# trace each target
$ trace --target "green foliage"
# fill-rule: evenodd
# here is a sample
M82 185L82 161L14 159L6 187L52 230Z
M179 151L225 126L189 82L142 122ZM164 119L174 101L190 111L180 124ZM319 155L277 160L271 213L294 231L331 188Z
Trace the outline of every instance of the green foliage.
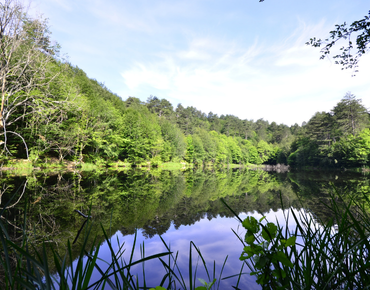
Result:
M232 209L223 200L223 202L239 220L246 231L243 239L238 236L243 245L243 251L240 259L246 263L251 271L250 275L257 276L257 282L265 289L362 289L367 287L370 283L368 272L369 263L367 259L370 250L369 237L369 220L368 211L364 208L369 208L369 200L365 195L369 192L368 187L364 187L364 196L367 207L361 205L360 199L349 192L343 197L335 188L331 187L330 197L324 205L332 218L325 222L306 210L299 210L291 209L284 213L285 221L282 228L278 223L265 222L265 216L258 220L250 215L243 222ZM292 223L291 218L296 228L289 228ZM310 191L310 199L313 193Z
M194 159L194 150L193 139L191 135L188 135L186 138L187 145L185 158L184 159L189 163L193 163Z
M208 162L212 162L213 164L216 160L217 148L217 142L214 137L208 132L204 129L198 129L194 135L199 137L202 143L204 151L204 154L203 161Z
M343 137L340 141L336 143L334 147L334 151L333 155L336 160L342 160L340 164L351 167L365 166L369 164L370 158L370 129L365 129L356 136L350 134L345 137Z
M225 135L220 134L215 131L212 131L209 133L216 147L216 155L214 160L215 164L224 164L228 162L229 156L228 146L226 140L227 140Z
M154 96L150 96L147 100L146 105L150 112L154 113L155 114L159 117L161 118L162 117L168 120L172 120L174 116L174 114L173 107L171 103L165 99L163 99L159 100L158 98Z
M163 148L160 153L162 160L166 162L171 161L178 161L184 159L187 145L185 136L183 134L176 124L174 124L166 119L162 118L158 121L161 128L161 135L164 141Z
M355 136L362 130L369 125L369 115L366 108L361 104L362 100L360 99L356 99L354 95L348 92L343 99L334 107L333 112L336 123L336 129L338 130L340 135L346 135L351 134Z
M269 222L265 224L261 223L266 217L262 217L258 222L253 216L248 216L242 223L243 227L247 230L243 241L247 244L244 248L240 258L240 260L253 259L254 263L253 265L254 269L251 275L257 275L257 283L265 287L276 289L288 289L290 281L286 279L287 275L287 268L292 268L294 264L288 259L289 255L290 247L294 246L297 238L294 236L284 240L282 233L282 229L277 227L274 223Z
M144 164L149 162L158 165L162 162L178 162L182 160L198 165L207 164L274 164L286 162L293 166L369 166L369 160L366 156L362 138L367 138L361 132L370 126L369 114L359 99L349 93L329 112L317 112L306 125L301 127L296 124L290 127L261 119L256 121L244 120L232 115L205 114L194 107L184 107L180 104L175 108L168 100L150 96L145 103L138 98L130 97L125 101L96 80L88 78L84 71L65 62L58 57L60 46L51 44L49 28L46 21L41 19L31 20L23 11L23 6L9 0L11 5L1 5L2 12L12 6L17 13L9 14L23 24L14 28L14 37L5 34L2 43L2 57L9 65L2 67L3 81L3 102L5 112L10 112L4 120L8 129L2 133L4 153L12 157L2 156L2 160L7 162L13 158L30 158L37 165L47 159L70 160L80 162L128 162L132 164ZM368 16L364 19L353 23L350 27L340 26L332 34L332 41L362 30L368 25ZM363 54L368 42L363 33L357 36L358 48ZM317 46L323 45L320 40L312 40L311 44ZM14 54L9 51L14 45ZM348 54L349 62L353 61ZM13 73L18 77L11 77Z
M141 112L129 108L124 115L122 119L122 124L120 129L122 133L123 141L121 149L123 158L128 160L135 164L139 162L145 161L158 155L161 150L162 139L160 138L161 134L160 127L153 115L144 110Z
M241 163L242 159L242 152L235 139L231 137L228 137L226 140L231 159L228 162L236 164Z
M215 277L211 282L207 283L204 279L200 278L197 279L205 286L199 286L194 289L197 290L210 290L216 281Z
M307 124L304 129L291 145L291 152L288 158L288 164L297 167L309 166L332 167L352 167L369 166L369 158L366 152L367 148L367 134L365 129L370 127L370 123L369 114L366 109L361 103L361 99L356 99L352 94L347 93L345 97L335 106L331 113L319 112L314 115Z
M275 152L273 146L270 145L266 142L262 140L258 142L257 149L261 162L261 163L265 163L267 161L271 158L273 158L273 155L275 155Z
M206 156L206 152L204 149L203 143L201 138L197 135L193 135L192 142L192 143L194 147L194 152L193 154L194 162L197 166L201 166L203 163L203 159L204 161Z

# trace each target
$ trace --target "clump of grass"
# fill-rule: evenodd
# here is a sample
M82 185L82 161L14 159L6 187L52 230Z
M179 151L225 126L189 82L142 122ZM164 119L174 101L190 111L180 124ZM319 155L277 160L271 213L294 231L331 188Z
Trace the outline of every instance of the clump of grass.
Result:
M162 163L159 167L160 169L167 170L179 170L183 168L186 168L186 163L174 162L164 162L166 163Z
M144 242L140 247L141 257L137 260L133 259L136 248L136 233L128 260L124 260L125 245L117 238L117 245L114 245L102 226L102 232L110 254L110 262L99 259L99 253L102 243L94 239L91 247L89 241L94 238L91 231L93 229L90 215L84 215L87 219L80 230L75 240L79 239L80 231L85 231L81 236L83 240L82 244L73 245L68 241L62 256L53 244L41 243L41 249L29 242L29 238L25 229L26 221L26 215L24 219L22 241L16 244L8 234L5 223L0 219L0 236L2 252L0 256L0 276L0 289L46 289L110 289L150 289L145 276L150 270L145 267L145 262L155 260L163 267L163 276L158 279L157 289L183 289L198 290L219 288L227 258L224 262L220 274L216 276L216 263L214 262L210 270L200 251L193 242L190 242L189 253L189 265L188 280L183 273L178 264L178 252L174 253L161 237L165 251L152 255L146 256ZM202 276L207 280L196 279L198 271L202 265L206 276ZM4 215L6 208L17 193L16 192L0 212L0 218ZM142 265L142 273L141 278L135 273L137 265ZM79 253L76 259L73 254L73 247L78 245ZM46 254L51 252L53 265L50 265L50 258ZM194 268L194 259L198 260ZM195 287L197 283L203 285Z
M101 244L95 239L91 248L87 249L87 242L91 235L91 224L87 227L83 243L80 248L79 254L76 260L72 257L72 244L68 241L64 255L62 256L50 245L43 243L41 251L37 250L34 246L28 244L26 233L24 233L24 239L20 245L12 242L2 222L0 220L0 236L3 253L0 257L0 264L3 268L2 289L100 289L104 289L108 284L110 289L139 289L140 283L131 273L131 269L134 265L142 263L149 260L161 258L170 255L170 252L164 252L142 258L136 261L133 260L135 245L132 248L132 252L128 262L124 261L121 257L124 251L124 243L119 244L119 250L115 251L106 233L103 228L104 236L111 254L111 261L105 271L101 270L101 265L107 263L98 259L99 251ZM51 271L47 255L47 247L51 247L55 269ZM99 273L100 277L97 281L92 283L92 276L94 271Z
M163 277L167 279L167 284L163 279L160 286L168 285L163 289L184 289L197 290L220 289L220 284L221 280L228 278L222 278L222 274L226 264L228 258L227 255L223 263L219 274L216 278L216 261L213 262L211 270L209 269L207 264L199 248L191 241L189 246L188 269L188 282L184 277L183 272L180 268L177 262L178 258L178 252L175 254L172 253L170 248L162 238L161 239L167 250L171 253L168 257L167 262L160 258L162 264L166 270L166 275ZM201 278L198 278L198 281L203 285L196 287L199 262L201 260L201 264L204 268L206 277L207 281ZM197 261L195 268L193 268L194 263L193 262L194 257Z
M186 281L177 263L178 253L172 253L166 243L162 240L168 251L148 256L145 256L145 248L144 243L140 246L141 258L135 261L133 259L136 243L136 234L128 262L121 257L124 252L124 244L118 241L118 249L114 250L112 243L103 228L104 235L111 255L111 263L98 259L99 251L101 244L95 240L91 249L87 251L87 241L91 233L89 227L78 257L74 260L72 254L72 244L68 242L65 255L61 257L53 247L49 245L52 252L55 270L51 271L47 255L47 245L43 242L41 252L32 246L28 245L25 240L20 246L12 242L1 224L1 240L4 253L0 259L0 264L4 269L2 285L3 289L77 289L149 289L144 275L150 270L144 268L144 262L152 260L159 259L165 271L163 277L158 280L158 286L154 289L187 289L194 290L210 289L215 284L216 280L221 281L221 277L227 258L225 260L218 278L216 278L216 263L213 264L213 271L208 269L205 261L200 251L193 242L190 242L189 273L189 279ZM199 278L200 283L206 285L195 287L197 280L198 264L193 268L194 251L197 255L196 259L200 260L205 269L207 281ZM133 267L139 264L143 265L142 279L139 280L137 274L133 274ZM96 281L92 281L92 277L97 275L97 271L100 278Z
M370 246L369 242L370 230L370 221L368 213L352 199L346 203L342 199L340 203L336 200L341 198L334 188L335 195L333 194L331 204L326 206L334 215L334 219L327 223L317 220L310 213L301 210L298 215L293 209L288 210L285 216L285 225L280 225L277 221L275 226L270 225L274 223L262 223L262 220L253 222L250 216L243 221L238 217L247 231L246 235L240 239L243 244L241 260L245 259L246 264L250 270L252 275L256 275L258 283L265 289L366 289L370 287ZM294 230L290 231L288 225L292 217L296 225Z
M79 163L77 166L78 169L82 171L91 171L95 170L99 168L98 166L92 163Z
M6 219L3 219L6 209L17 194L17 191L0 211L0 238L1 242L0 246L2 250L0 257L1 273L0 288L5 289L92 289L104 289L107 284L110 289L139 289L139 281L135 279L131 273L131 269L134 265L142 263L149 260L161 258L170 255L170 252L164 252L142 258L136 261L133 260L133 256L135 247L135 242L128 262L124 261L121 257L124 251L123 244L118 243L119 248L117 253L113 248L111 242L103 228L103 233L111 255L111 261L105 271L101 271L101 265L105 262L98 259L98 256L101 243L95 239L91 248L87 246L88 240L92 238L90 216L85 216L88 218L82 245L80 245L79 254L76 261L72 254L72 246L69 240L66 246L65 253L62 257L51 244L42 243L41 251L36 249L36 247L30 243L25 229L26 221L26 214L24 218L22 241L16 244L10 237L7 232ZM50 247L55 268L52 272L50 268L47 255L47 247ZM92 275L95 270L100 274L100 278L94 283L91 282ZM27 212L25 207L24 212Z
M131 164L127 162L125 162L118 160L120 161L113 162L109 162L108 165L109 167L114 168L131 168Z

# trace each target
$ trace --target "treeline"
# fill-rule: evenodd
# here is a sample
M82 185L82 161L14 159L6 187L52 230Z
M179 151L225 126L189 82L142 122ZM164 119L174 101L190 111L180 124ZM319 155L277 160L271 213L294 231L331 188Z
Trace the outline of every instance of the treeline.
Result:
M88 77L80 68L55 61L50 68L59 72L47 87L41 87L36 98L50 101L55 107L46 106L31 114L24 113L24 107L20 106L13 114L19 119L7 126L7 131L16 132L25 139L27 148L18 135L7 135L7 150L9 154L3 154L2 159L27 158L26 148L32 161L38 162L53 158L60 160L77 160L87 162L106 162L121 161L133 164L168 162L178 162L183 161L200 165L205 162L216 164L233 163L240 164L245 163L261 164L265 162L276 162L280 152L278 144L283 144L284 138L292 137L291 129L284 125L278 125L262 120L256 122L245 120L229 115L219 117L211 113L207 115L192 107L185 108L180 105L175 109L167 100L150 97L147 102L141 102L138 98L131 97L124 101L118 96L109 91L104 85Z
M288 126L262 120L242 120L232 115L205 114L194 107L184 107L179 103L176 108L168 101L151 95L145 103L132 96L124 101L98 81L89 78L83 70L67 62L60 57L58 45L51 41L47 22L41 19L30 19L17 1L8 0L6 5L0 5L1 15L0 55L2 63L0 70L1 79L0 144L3 150L0 158L2 163L17 159L28 159L37 164L50 160L104 163L121 161L133 164L147 164L156 165L162 162L184 162L198 166L205 164L264 164L288 163L293 166L350 166L369 165L368 147L369 129L369 114L359 101L349 94L329 113L318 113L304 126Z
M127 109L125 113L127 117L138 113L134 122L129 122L130 134L130 139L136 141L132 147L136 148L147 140L149 134L139 134L143 131L136 126L144 121L136 122L140 119L150 119L151 132L158 131L151 144L157 144L158 155L150 154L146 156L158 157L161 161L178 161L183 160L189 163L201 164L205 163L221 164L226 163L245 164L249 163L260 164L268 162L275 163L281 158L281 149L292 136L291 128L285 125L278 125L261 119L256 122L248 120L243 120L231 115L223 115L219 117L211 112L207 115L193 107L183 107L180 103L175 109L169 101L150 96L145 103L136 98L130 97L125 101ZM128 158L134 161L131 154ZM128 136L127 129L124 136ZM126 123L131 117L126 119ZM137 158L141 157L136 154Z
M141 102L138 98L130 97L125 101L110 91L102 84L90 78L79 68L55 62L53 68L61 71L47 89L47 94L60 102L53 110L47 109L41 110L36 114L23 115L21 119L9 126L9 131L16 131L26 140L30 159L37 162L53 158L60 160L77 160L85 162L108 162L121 161L135 164L169 162L188 162L199 166L204 163L221 164L229 163L242 164L252 163L256 164L281 162L286 163L286 154L289 150L289 144L293 139L293 133L299 126L278 125L261 119L256 121L242 120L232 115L218 116L212 113L206 114L193 107L184 108L180 103L175 110L169 101L151 96L146 102ZM7 146L11 154L10 158L26 158L25 146L17 136L9 136ZM40 94L39 98L46 98L46 92L44 96Z
M317 112L302 129L296 137L291 146L291 152L288 159L289 164L296 167L310 166L317 167L342 167L340 168L370 166L370 116L368 111L362 104L361 99L356 99L354 95L347 93L345 97L329 112Z

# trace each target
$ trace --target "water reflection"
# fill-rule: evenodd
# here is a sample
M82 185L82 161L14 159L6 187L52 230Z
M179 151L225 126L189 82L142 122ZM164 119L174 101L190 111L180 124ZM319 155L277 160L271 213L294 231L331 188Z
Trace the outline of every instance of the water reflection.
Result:
M78 174L38 175L8 177L4 175L0 179L6 190L2 190L2 204L6 203L11 197L19 202L13 207L7 210L8 229L15 241L22 235L18 228L22 224L25 210L28 218L26 226L29 230L30 238L37 246L43 239L53 242L61 252L68 238L72 243L85 219L75 212L75 210L91 215L94 222L93 232L102 240L100 224L111 233L112 241L121 240L126 241L126 248L130 249L134 232L139 231L139 241L145 241L147 255L164 250L158 235L162 236L172 249L179 252L182 267L187 271L190 240L198 246L209 263L217 262L219 268L228 254L229 256L223 277L239 272L241 263L238 259L242 250L242 245L234 235L231 228L243 234L232 214L219 200L222 196L234 211L243 217L249 214L259 217L266 215L269 221L283 221L284 215L282 208L294 207L298 210L303 208L318 221L328 221L332 216L326 206L330 201L333 188L329 181L333 183L338 193L345 197L350 194L361 200L363 194L370 194L369 177L360 174L292 172L280 174L262 171L240 170L222 170L217 172L209 171L132 171L123 173L109 172L83 172ZM243 275L242 282L246 289L258 288L249 275ZM158 277L155 273L160 267L149 264L153 286L159 282L152 280ZM77 257L82 239L76 239L72 249ZM226 289L235 282L226 280L220 289ZM106 250L103 246L100 253L102 259L108 259L105 255ZM25 190L17 190L27 181ZM294 227L293 218L288 225Z
M189 251L191 246L190 241L192 241L200 250L211 272L215 260L216 264L216 276L218 280L225 258L227 260L221 277L228 277L239 273L241 269L242 263L239 259L242 249L242 245L231 229L232 228L238 231L239 222L235 219L218 216L210 220L205 217L196 222L192 225L181 225L177 229L173 223L162 237L174 253L178 251L178 265L185 281L188 285L189 274ZM158 260L145 262L145 268L150 270L145 272L147 285L151 286L155 286L159 285L161 279L166 273L160 262ZM158 234L150 239L146 238L142 230L138 231L137 243L145 243L145 252L147 256L166 251L166 249ZM124 242L127 249L131 249L133 245L134 235L123 235L119 230L110 238L117 251L119 247L117 241ZM242 275L239 285L241 289L261 289L255 282L255 278L248 275ZM192 269L198 268L197 273L197 277L207 280L207 275L202 265L202 261L198 259L195 251L193 248L193 256ZM232 289L231 285L237 285L237 278L231 278L226 280L220 280L220 289ZM102 259L110 261L110 253L106 244L103 244L99 256ZM142 277L142 266L140 265L133 268L132 273L136 273L140 280ZM138 261L141 257L140 251L136 250L133 259ZM130 253L128 250L123 256L127 262L130 257ZM98 272L95 274L96 282L99 278ZM198 281L197 286L201 286Z

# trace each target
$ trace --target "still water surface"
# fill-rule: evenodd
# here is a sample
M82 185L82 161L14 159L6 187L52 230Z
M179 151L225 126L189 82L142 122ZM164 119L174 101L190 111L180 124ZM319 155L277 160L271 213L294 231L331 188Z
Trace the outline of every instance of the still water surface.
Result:
M162 252L166 250L159 236L170 246L172 251L179 253L178 263L185 280L188 282L190 241L199 248L211 272L215 261L217 279L226 256L227 260L221 277L227 277L239 273L242 265L239 259L243 246L231 229L243 236L243 229L230 211L219 201L222 197L242 219L249 215L257 217L267 216L269 221L284 222L283 208L290 208L310 214L318 221L328 221L331 217L324 204L329 204L334 185L340 195L369 193L369 175L335 172L308 172L270 173L262 171L240 170L208 171L174 171L82 172L51 174L36 174L29 176L2 176L2 183L8 187L2 200L9 199L16 190L27 181L23 195L21 190L17 192L16 201L22 195L18 203L8 211L8 220L15 224L21 221L22 214L26 208L28 216L28 227L34 230L33 238L36 243L44 239L56 244L61 251L67 240L73 241L85 219L73 210L91 214L93 223L93 231L98 237L102 237L100 223L108 232L112 243L118 251L118 243L125 243L126 251L123 256L128 260L134 239L134 233L137 232L137 249L133 259L140 259L140 244L145 244L145 256ZM165 272L159 261L152 261L145 264L147 285L158 286ZM260 289L253 276L247 274L242 276L239 286L242 289ZM193 271L199 262L197 277L207 280L207 276L193 251ZM220 289L232 289L231 285L237 285L236 277L220 281ZM109 262L110 255L106 241L99 251L99 257ZM76 254L82 241L82 235L73 247ZM133 269L141 280L142 270L140 266ZM15 228L12 233L15 239L19 234ZM99 280L99 273L93 273L94 280ZM105 265L102 261L99 266L104 270ZM247 267L242 271L248 273Z

